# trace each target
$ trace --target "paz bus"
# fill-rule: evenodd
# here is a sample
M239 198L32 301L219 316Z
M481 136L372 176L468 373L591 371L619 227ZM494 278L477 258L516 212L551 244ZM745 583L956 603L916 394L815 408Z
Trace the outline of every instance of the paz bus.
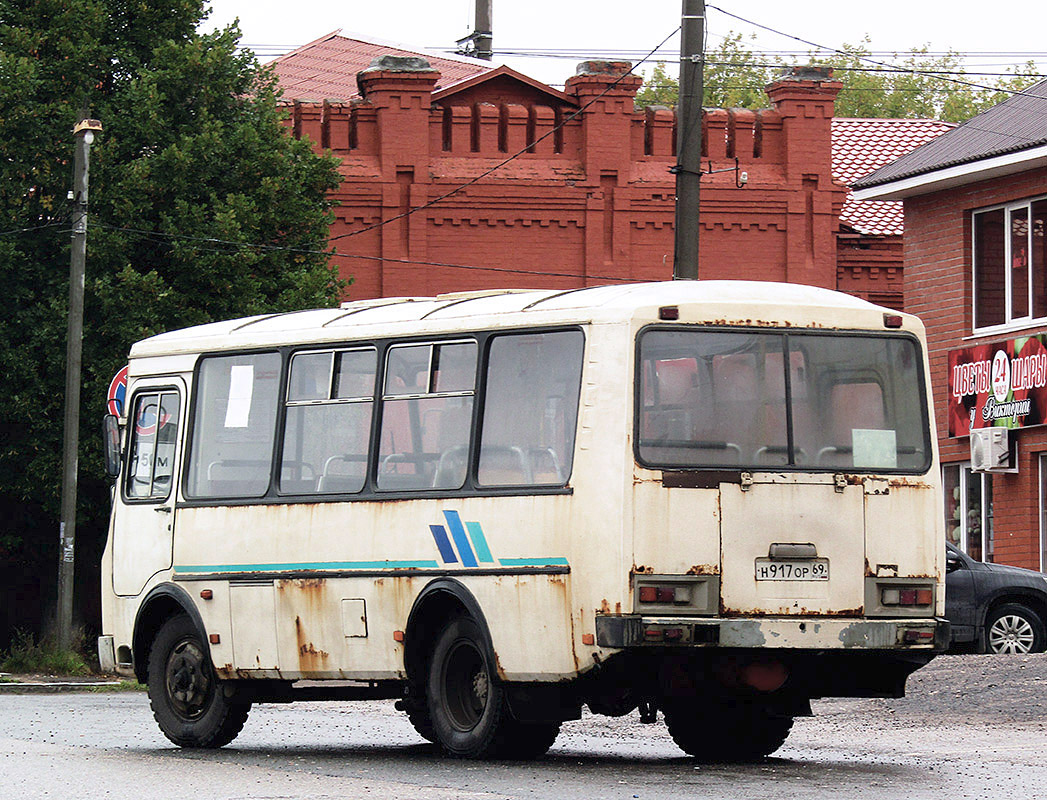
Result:
M235 739L253 703L394 698L420 735L457 757L536 757L552 744L563 721L591 713L662 718L681 749L702 760L755 760L776 750L816 697L901 697L908 675L945 648L943 517L923 326L918 319L828 289L741 281L688 281L562 290L479 292L347 302L339 308L261 315L160 334L131 347L124 419L107 418L107 468L117 481L103 569L102 663L145 683L161 732L182 747L219 747Z

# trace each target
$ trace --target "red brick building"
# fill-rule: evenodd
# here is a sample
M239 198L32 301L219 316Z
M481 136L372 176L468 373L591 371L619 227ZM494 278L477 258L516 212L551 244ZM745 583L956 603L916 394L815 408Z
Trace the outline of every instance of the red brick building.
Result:
M1047 570L1045 538L1047 502L1047 310L1047 85L1046 81L1012 98L853 184L858 198L903 200L905 213L905 307L927 323L936 414L946 489L945 506L948 534L959 547L982 559Z
M274 65L291 106L292 131L341 157L343 178L331 233L340 274L353 278L351 298L421 294L494 287L564 287L671 278L673 257L675 114L664 108L635 109L634 97L642 82L621 63L585 62L560 92L510 69L464 59L410 60L412 52L331 35L279 59ZM841 179L878 166L869 159L890 158L943 130L941 122L877 121L881 147L862 147L871 130L859 121L833 120L833 101L840 87L825 70L795 70L766 88L773 107L755 112L739 109L706 109L703 128L703 153L709 174L703 178L699 276L705 278L729 277L797 282L839 289L896 307L902 304L900 229L881 225L883 203L850 203ZM386 57L349 78L350 65L379 50ZM891 140L884 133L905 124L907 131Z

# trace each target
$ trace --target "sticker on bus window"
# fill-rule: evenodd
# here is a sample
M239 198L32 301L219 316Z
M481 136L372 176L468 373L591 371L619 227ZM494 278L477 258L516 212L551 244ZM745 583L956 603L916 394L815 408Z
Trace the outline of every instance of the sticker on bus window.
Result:
M852 429L853 467L885 468L897 468L897 453L896 432L892 430L862 429Z
M253 391L254 369L253 365L233 365L230 370L230 385L224 427L229 428L247 428L249 424L249 416Z

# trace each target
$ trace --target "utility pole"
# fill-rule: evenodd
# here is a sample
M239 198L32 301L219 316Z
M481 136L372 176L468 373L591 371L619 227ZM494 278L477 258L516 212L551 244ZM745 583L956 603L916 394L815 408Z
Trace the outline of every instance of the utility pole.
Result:
M96 131L103 130L99 120L88 119L86 106L81 119L73 128L75 144L74 169L74 187L71 197L74 203L71 245L64 428L57 612L58 643L61 649L70 649L73 644L72 615L75 562L75 542L81 366L86 250L89 170L89 153Z
M675 234L673 279L698 279L699 234L702 122L705 4L704 0L683 0L679 93L677 116L677 165L673 168L676 178Z
M475 0L474 31L468 36L456 41L459 46L458 53L489 61L493 59L492 6L494 0Z

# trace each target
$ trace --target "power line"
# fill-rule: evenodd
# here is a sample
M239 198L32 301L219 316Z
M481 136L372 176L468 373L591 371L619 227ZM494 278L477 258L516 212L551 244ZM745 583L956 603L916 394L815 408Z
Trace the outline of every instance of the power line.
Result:
M0 236L15 235L40 230L59 227L65 227L67 223L65 222L57 222L40 225L4 231L0 231Z
M892 65L881 62L864 55L852 53L841 49L820 44L789 34L727 11L717 6L709 4L707 7L739 21L757 27L761 29L802 43L819 50L831 52L839 55L864 61L879 67L893 69ZM942 80L950 81L974 88L992 91L1005 91L1013 95L1032 96L1021 90L1009 90L963 80L959 78L942 76Z
M301 254L323 255L339 258L389 262L398 264L436 267L475 271L520 274L549 277L587 278L597 280L625 282L637 282L642 279L624 278L617 276L612 276L559 272L521 268L471 265L415 259L348 253L335 250L321 250L225 240L212 237L193 236L184 234L172 234L133 228L96 223L95 227L134 234L156 241L168 239L178 239L194 241L203 244L197 250L202 252L229 253L231 248L253 249ZM223 248L209 247L205 245L229 245Z

